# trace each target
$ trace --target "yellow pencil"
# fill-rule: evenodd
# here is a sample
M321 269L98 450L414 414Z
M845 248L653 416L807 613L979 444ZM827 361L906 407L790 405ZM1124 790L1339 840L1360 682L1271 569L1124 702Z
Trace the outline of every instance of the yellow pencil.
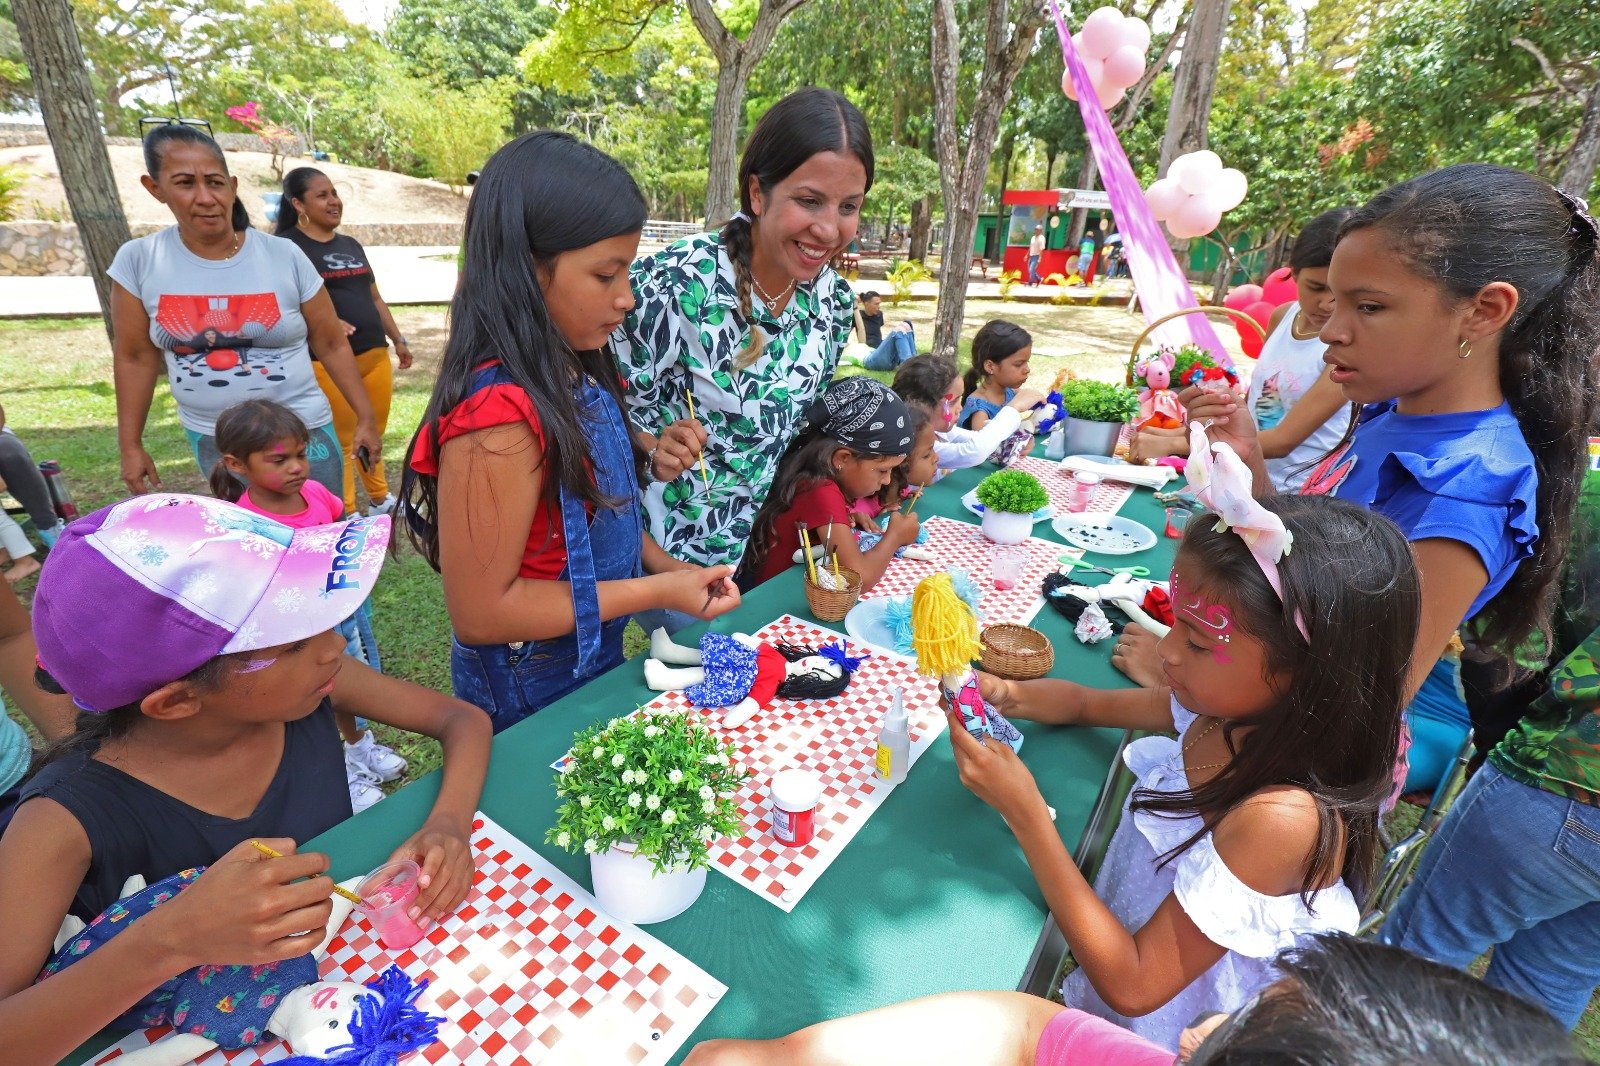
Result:
M815 567L808 532L808 528L805 523L796 523L800 539L802 544L807 571L812 584L817 584Z
M920 485L912 496L906 510L907 513L914 512L918 500L924 489Z
M704 486L709 490L709 483L703 447L698 457L700 470ZM685 395L689 416L691 420L697 419L691 390L685 389Z
M840 575L838 557L837 551L833 550L831 543L833 525L830 524L827 528L827 543L826 554L830 554L832 558L832 566L836 589L842 589L843 587Z
M253 848L268 858L283 858L282 854L257 840L249 841ZM361 897L337 884L332 887L334 892L358 905L364 904Z

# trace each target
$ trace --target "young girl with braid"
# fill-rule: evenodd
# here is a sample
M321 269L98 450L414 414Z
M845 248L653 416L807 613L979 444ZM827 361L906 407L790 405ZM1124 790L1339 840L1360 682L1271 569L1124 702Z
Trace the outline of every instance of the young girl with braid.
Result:
M838 92L808 87L781 99L760 119L746 144L738 176L740 211L718 231L685 239L632 265L631 278L636 304L610 339L627 391L628 415L649 458L645 504L651 534L673 556L707 566L739 563L784 453L800 428L802 414L830 382L854 323L855 294L830 264L853 241L875 168L870 136L861 113ZM675 630L692 619L676 614L653 612L641 624Z

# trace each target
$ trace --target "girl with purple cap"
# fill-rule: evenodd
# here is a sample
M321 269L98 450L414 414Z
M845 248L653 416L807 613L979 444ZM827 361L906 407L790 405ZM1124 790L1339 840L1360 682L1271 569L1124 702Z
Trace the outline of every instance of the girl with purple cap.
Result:
M434 808L421 828L393 853L423 867L415 916L438 921L465 899L473 872L468 839L490 751L488 724L471 706L376 672L347 657L335 627L365 602L383 562L391 522L380 516L297 530L220 500L171 494L138 496L81 519L62 533L33 601L40 684L64 688L81 711L76 732L51 749L23 788L19 806L0 847L0 1021L8 1061L56 1061L167 980L200 964L258 965L302 955L321 941L330 912L327 856L294 848L351 815L335 709L434 737L443 745L443 776ZM190 887L72 968L33 985L65 917L90 921L116 899L133 874L151 884L197 865L210 868ZM283 855L267 859L250 845L258 839Z

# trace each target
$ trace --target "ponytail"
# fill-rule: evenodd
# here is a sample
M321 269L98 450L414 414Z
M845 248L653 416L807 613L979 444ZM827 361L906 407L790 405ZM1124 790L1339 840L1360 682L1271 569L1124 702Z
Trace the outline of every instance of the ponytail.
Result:
M245 485L227 468L225 458L219 457L210 472L208 480L210 490L213 496L236 504L245 492Z
M234 233L241 233L252 228L252 223L243 202L236 196L234 200L231 212L231 225Z

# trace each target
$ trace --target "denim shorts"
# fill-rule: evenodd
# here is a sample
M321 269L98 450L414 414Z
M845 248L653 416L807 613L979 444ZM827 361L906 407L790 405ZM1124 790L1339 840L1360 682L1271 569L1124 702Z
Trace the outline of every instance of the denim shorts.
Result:
M452 637L451 658L452 685L456 696L487 711L497 734L623 662L622 635L627 617L603 623L600 651L584 675L575 677L573 671L577 661L577 642L574 634L543 641L529 641L518 644L465 645Z

